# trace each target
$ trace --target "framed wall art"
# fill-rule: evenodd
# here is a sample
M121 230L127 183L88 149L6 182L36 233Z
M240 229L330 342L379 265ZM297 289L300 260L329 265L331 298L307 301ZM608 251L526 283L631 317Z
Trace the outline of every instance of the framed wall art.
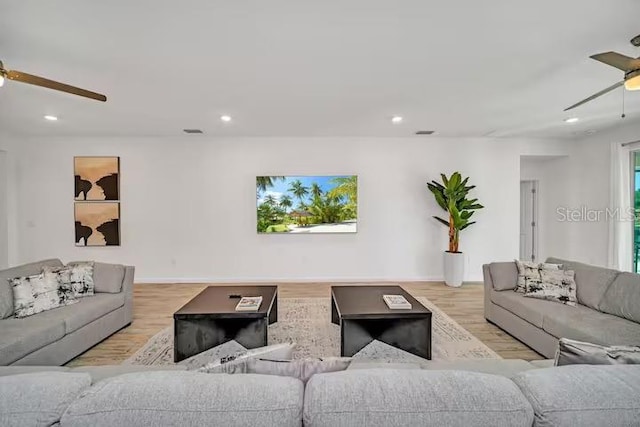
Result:
M74 196L76 201L114 201L120 199L120 161L119 157L74 157L74 174L75 182L74 186L75 194Z
M256 177L257 229L258 233L288 233L292 234L307 233L356 233L358 218L357 200L358 194L358 180L356 175L340 175L336 176L260 176Z
M75 238L76 246L120 246L120 202L75 202Z

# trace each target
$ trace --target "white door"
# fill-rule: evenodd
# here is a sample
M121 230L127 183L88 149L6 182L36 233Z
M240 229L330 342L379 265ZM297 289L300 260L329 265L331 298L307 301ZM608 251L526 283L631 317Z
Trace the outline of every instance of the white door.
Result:
M0 150L0 269L8 268L8 207L7 182L8 176L6 152Z
M521 181L520 186L520 259L528 261L537 261L538 242L537 241L537 200L538 194L536 181Z

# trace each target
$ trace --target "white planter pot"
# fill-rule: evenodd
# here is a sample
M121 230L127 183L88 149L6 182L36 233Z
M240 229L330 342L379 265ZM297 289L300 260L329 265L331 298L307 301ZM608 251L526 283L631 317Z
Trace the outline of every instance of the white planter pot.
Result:
M444 277L446 285L453 287L460 287L462 284L464 276L465 265L464 254L462 253L456 253L444 252Z

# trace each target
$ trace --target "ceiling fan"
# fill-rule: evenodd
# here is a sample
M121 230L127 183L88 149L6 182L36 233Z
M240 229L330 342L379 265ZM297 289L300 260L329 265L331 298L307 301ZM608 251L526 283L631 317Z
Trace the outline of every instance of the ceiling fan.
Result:
M104 95L69 85L19 71L5 69L1 60L0 62L0 87L2 87L6 79L30 84L81 96L100 101L105 102L108 98Z
M567 111L582 105L624 85L626 90L635 91L640 89L640 58L634 58L614 52L608 52L604 53L598 54L589 57L591 58L621 70L625 73L623 80L575 104L565 109ZM640 48L640 34L631 40L631 44Z

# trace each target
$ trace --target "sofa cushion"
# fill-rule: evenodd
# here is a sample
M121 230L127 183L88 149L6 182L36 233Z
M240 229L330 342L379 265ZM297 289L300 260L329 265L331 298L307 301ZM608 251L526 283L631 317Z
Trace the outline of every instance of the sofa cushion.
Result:
M61 260L56 259L51 259L24 265L0 271L0 319L2 319L13 316L14 311L13 300L13 291L8 279L19 277L29 276L39 274L42 270L44 266L62 266Z
M0 364L5 365L10 364L37 350L62 338L65 334L65 324L63 319L53 320L45 316L53 311L21 319L15 318L11 318L0 320Z
M536 368L549 368L554 366L554 359L543 359L539 360L533 360L528 362Z
M0 377L4 376L30 373L45 372L53 372L51 371L62 372L85 373L90 375L93 384L105 379L125 374L139 372L168 371L185 371L186 367L178 365L157 365L153 366L143 365L110 365L88 366L82 366L73 368L62 366L40 366L18 365L0 366Z
M14 375L34 373L43 372L67 372L71 370L71 368L59 366L40 366L18 365L14 365L10 366L0 366L0 377Z
M617 270L608 269L572 261L568 261L556 258L548 258L546 262L562 264L564 270L573 270L575 273L575 280L577 288L577 298L579 303L594 309L598 309L600 303L609 286L619 273Z
M46 322L58 323L61 322L65 325L65 334L69 334L113 311L124 305L125 299L124 294L98 294L93 296L78 299L76 303L72 305L55 309L40 313L36 315Z
M93 296L80 299L78 303L69 308L69 310L60 309L59 312L63 313L66 328L66 333L68 334L73 332L101 317L125 305L125 295L121 293L119 294L97 294Z
M624 272L618 275L608 288L599 306L600 311L640 323L640 274Z
M556 310L545 313L543 321L543 330L558 338L565 338L605 345L640 345L640 324L615 316L600 312L581 305L574 307L559 304L555 304Z
M390 362L361 361L358 360L353 360L348 366L347 370L378 369L418 369L422 369L420 364L416 363Z
M179 365L102 365L100 366L82 366L74 368L66 368L73 372L86 373L90 375L93 384L117 376L132 373L146 372L165 371L185 371L186 367Z
M536 420L534 426L554 426L558 427L569 426L593 427L612 426L630 426L637 425L640 418L640 366L636 365L596 366L575 365L554 368L532 370L517 375L512 378L533 406Z
M521 359L460 359L462 360L444 361L430 361L426 362L422 365L422 369L431 370L458 370L505 376L510 377L520 372L536 368L526 361Z
M524 294L513 292L498 292L492 291L490 295L491 301L497 305L507 310L537 327L542 329L544 314L555 310L559 304L550 301L527 298L524 297Z
M243 375L205 374L193 372L168 371L162 372L158 371L123 375L104 380L93 386L70 405L61 420L61 425L72 427L77 426L159 426L164 425L187 426L211 425L222 426L300 426L304 388L302 383L295 378L247 374Z
M518 270L515 262L497 262L489 264L489 269L494 290L498 291L511 290L516 288L518 277Z
M349 370L342 372L316 375L310 379L305 390L304 425L310 427L359 426L422 426L426 425L441 426L531 426L533 422L533 410L516 385L505 377L470 372L452 371L400 370L374 369L370 370Z
M95 292L104 293L121 293L125 272L125 265L96 262L93 262L93 280L95 288ZM67 265L72 265L84 263L87 261L75 261L70 263Z
M8 427L13 426L50 426L60 421L61 416L74 399L85 389L89 386L91 381L89 375L80 373L50 372L44 372L0 377L0 425Z

